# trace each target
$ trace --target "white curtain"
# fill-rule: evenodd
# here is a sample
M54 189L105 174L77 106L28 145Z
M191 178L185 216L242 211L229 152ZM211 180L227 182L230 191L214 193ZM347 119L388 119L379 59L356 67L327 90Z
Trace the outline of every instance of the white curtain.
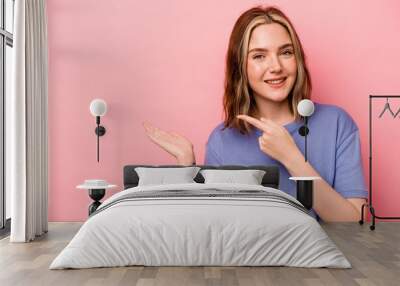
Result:
M10 98L6 98L8 109L6 113L6 162L8 171L5 176L11 191L11 229L10 242L26 242L30 241L46 232L48 228L47 201L48 185L47 98L47 28L45 8L45 0L16 0L14 10L14 53L13 88Z

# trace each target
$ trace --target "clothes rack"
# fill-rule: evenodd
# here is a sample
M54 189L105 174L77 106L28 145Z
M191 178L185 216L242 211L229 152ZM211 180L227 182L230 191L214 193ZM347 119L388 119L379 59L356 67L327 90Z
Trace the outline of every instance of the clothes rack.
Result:
M364 222L364 209L367 208L370 212L372 216L372 223L370 226L370 230L374 230L376 222L375 220L376 218L386 220L400 220L400 217L382 216L377 215L373 206L372 178L372 129L373 131L372 124L372 101L375 99L387 98L385 99L387 100L384 111L388 103L388 98L400 98L400 95L370 95L369 98L369 197L368 202L362 205L361 212L361 217L358 224L362 225ZM396 112L396 116L397 114L400 112ZM381 115L384 113L382 111Z

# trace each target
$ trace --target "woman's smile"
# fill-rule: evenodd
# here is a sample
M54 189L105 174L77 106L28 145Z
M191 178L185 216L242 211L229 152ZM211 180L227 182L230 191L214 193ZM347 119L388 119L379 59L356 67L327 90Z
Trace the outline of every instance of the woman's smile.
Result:
M282 87L286 84L286 78L288 77L280 77L280 78L264 80L265 83L268 84L269 87L276 89L278 89Z

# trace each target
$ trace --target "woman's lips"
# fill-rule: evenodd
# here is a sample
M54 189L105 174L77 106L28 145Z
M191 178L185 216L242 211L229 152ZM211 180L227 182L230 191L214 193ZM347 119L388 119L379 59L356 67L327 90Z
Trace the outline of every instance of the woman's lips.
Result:
M285 78L283 78L279 80L265 80L264 82L269 85L269 86L273 88L278 89L284 86L286 82L286 78L287 80L286 76Z

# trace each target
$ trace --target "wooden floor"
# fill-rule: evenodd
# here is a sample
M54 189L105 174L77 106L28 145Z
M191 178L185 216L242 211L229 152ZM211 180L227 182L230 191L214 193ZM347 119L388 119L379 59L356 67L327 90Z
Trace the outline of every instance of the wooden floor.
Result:
M76 270L48 270L49 264L79 229L82 223L49 223L49 233L31 243L9 243L9 237L0 241L0 286L35 285L66 285L70 286L81 285L135 285L139 286L162 285L172 286L187 285L253 285L257 286L266 285L379 285L387 286L400 284L400 222L379 222L375 231L370 231L367 225L361 226L355 223L324 224L323 227L332 239L344 253L354 267L348 270L334 269L315 269L280 267L129 267Z

